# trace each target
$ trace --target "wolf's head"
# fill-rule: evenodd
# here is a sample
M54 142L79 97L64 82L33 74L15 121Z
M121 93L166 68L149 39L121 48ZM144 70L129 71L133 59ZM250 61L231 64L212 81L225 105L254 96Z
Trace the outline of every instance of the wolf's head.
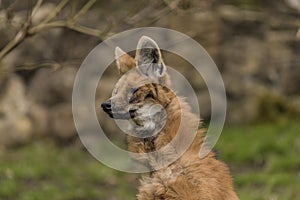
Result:
M166 92L168 86L170 88L170 82L169 77L166 72L166 67L162 59L161 51L155 41L148 37L144 36L140 38L137 46L135 58L132 57L123 51L118 47L116 47L115 52L118 70L122 76L121 77L115 87L111 98L100 105L103 109L110 117L118 119L124 119L128 120L132 119L136 126L143 130L147 130L158 129L157 125L165 119L166 115L163 107L167 106L170 100Z

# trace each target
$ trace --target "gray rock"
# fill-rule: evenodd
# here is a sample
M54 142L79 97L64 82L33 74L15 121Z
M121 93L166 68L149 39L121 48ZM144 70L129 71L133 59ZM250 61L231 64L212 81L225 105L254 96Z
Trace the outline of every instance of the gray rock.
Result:
M62 141L67 141L72 139L77 135L76 132L73 119L72 111L72 107L71 103L63 103L56 105L49 109L49 133L56 138Z
M46 108L46 107L36 103L35 101L31 100L30 102L28 115L29 115L31 122L32 120L33 128L33 133L35 137L39 138L44 136L48 134L49 130L49 122L48 111Z
M0 146L7 146L21 144L26 143L33 136L32 131L33 127L31 122L28 116L28 107L29 103L28 99L25 94L25 87L23 82L20 77L14 75L10 75L7 80L1 87L0 104Z
M76 132L73 120L71 102L73 86L74 81L76 73L76 69L71 67L65 67L55 71L51 69L46 68L40 69L31 81L29 85L29 95L32 102L30 116L33 121L35 125L35 133L42 135L45 134L51 137L53 137L61 141L67 141L72 139L76 136Z
M39 70L32 80L29 87L29 94L33 100L40 104L47 106L51 106L63 102L71 102L73 85L76 73L76 69L71 67L65 67L54 71L53 69L45 68Z

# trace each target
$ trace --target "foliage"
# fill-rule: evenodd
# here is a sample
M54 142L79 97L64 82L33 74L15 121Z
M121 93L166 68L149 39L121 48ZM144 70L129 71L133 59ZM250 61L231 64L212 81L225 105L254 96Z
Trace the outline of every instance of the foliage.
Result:
M62 148L48 141L35 141L32 144L15 149L10 149L1 156L0 173L0 199L17 199L21 200L44 199L70 200L75 199L133 199L136 193L135 188L136 179L134 175L127 174L119 172L102 165L88 154L87 152L71 146Z
M299 179L300 159L299 155L300 151L300 129L299 122L292 122L282 121L275 124L270 124L252 125L226 128L220 138L217 147L221 153L221 159L229 162L232 169L238 194L242 200L279 199L300 199L300 194L298 190L300 187Z
M103 165L90 156L86 151L73 146L61 147L47 140L43 141L35 141L29 145L7 150L0 155L1 160L0 169L0 199L18 199L22 200L31 199L60 199L64 200L73 199L135 199L136 189L138 185L137 175L128 174L116 171ZM299 155L300 151L300 127L299 122L290 122L284 121L277 124L268 124L252 125L236 127L226 127L221 136L216 148L220 152L219 158L231 166L231 170L234 176L236 190L242 200L279 199L299 199L300 195L298 189L300 185L299 179L300 159Z

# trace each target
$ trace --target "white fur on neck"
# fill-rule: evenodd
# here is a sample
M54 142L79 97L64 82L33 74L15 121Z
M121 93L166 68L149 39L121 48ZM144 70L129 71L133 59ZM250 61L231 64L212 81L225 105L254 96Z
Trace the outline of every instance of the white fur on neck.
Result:
M134 133L140 137L147 137L156 135L160 131L161 131L164 126L166 122L166 112L162 106L158 104L146 104L139 108L136 112L136 116L134 119L138 124L138 126L134 127Z

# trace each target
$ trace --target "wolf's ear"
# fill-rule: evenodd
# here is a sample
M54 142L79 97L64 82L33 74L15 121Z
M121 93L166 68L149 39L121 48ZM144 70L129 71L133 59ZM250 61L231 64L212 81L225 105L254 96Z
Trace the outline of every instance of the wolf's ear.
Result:
M115 56L117 64L118 69L121 75L125 73L136 66L135 60L129 55L120 48L118 47L116 47L115 50Z
M161 52L158 46L154 40L146 36L142 36L139 41L137 47L135 60L136 60L139 71L143 73L145 75L153 79L158 79L164 76L166 71L166 67L162 59Z

